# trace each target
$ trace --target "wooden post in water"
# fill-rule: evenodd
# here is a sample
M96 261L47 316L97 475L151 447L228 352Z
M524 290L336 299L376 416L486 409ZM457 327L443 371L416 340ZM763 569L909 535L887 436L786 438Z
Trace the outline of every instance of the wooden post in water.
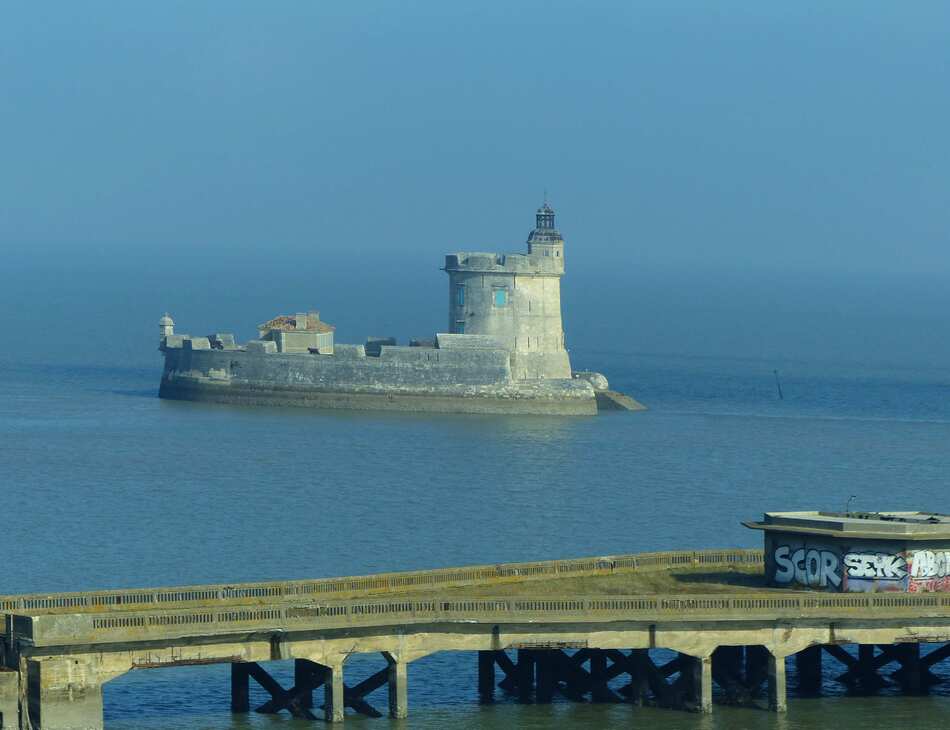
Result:
M319 671L320 668L312 662L304 659L294 659L294 687L299 689L308 686L312 683L312 677L315 670ZM299 694L298 705L303 708L313 708L313 695L312 690L301 690L303 694Z
M480 701L485 703L493 701L495 686L495 651L478 651L478 689Z
M798 675L797 684L798 692L803 695L817 695L821 693L822 683L822 649L820 645L806 648L795 655L796 670Z
M234 662L231 665L231 711L235 713L248 713L250 710L249 695L249 669L246 663Z

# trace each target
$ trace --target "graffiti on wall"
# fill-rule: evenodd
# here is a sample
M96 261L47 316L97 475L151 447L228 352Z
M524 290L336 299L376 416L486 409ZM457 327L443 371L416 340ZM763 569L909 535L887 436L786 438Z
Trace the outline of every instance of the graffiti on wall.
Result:
M902 554L873 553L846 553L844 558L848 579L903 580L908 574L906 561Z
M855 592L902 591L919 592L950 592L950 550L898 550L886 545L863 544L845 545L804 543L791 540L773 545L770 563L771 581L778 586L798 585L814 589Z
M841 583L839 572L839 558L837 553L827 550L799 548L793 551L790 546L784 545L775 549L774 558L776 567L773 576L775 582L779 584L788 584L794 582L804 586L816 588L838 587Z
M943 592L950 591L950 551L917 550L909 554L910 572L910 579L908 589L912 592Z

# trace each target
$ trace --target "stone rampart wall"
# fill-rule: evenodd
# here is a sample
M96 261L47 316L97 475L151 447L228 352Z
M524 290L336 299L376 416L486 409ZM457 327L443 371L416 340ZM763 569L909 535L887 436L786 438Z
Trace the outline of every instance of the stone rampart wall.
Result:
M560 380L518 384L512 380L509 354L506 350L478 348L446 349L384 346L378 357L366 356L363 346L337 345L335 355L288 354L247 351L223 351L211 349L167 348L160 396L170 398L265 405L299 405L311 407L490 413L510 412L570 415L591 415L597 412L593 390L587 382Z
M173 349L166 350L166 373L173 372L184 375L287 386L307 386L329 391L354 391L377 392L402 391L423 393L445 388L503 386L511 382L508 352L498 350L440 350L432 348L383 347L379 357L361 356L358 348L348 349L337 345L340 354L326 355L263 353L232 351Z

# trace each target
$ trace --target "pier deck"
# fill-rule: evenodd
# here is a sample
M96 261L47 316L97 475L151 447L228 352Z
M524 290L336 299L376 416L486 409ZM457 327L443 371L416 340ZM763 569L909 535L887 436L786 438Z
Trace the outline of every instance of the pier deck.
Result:
M299 717L315 717L313 689L324 688L323 715L332 722L344 719L344 708L375 715L365 696L388 684L390 715L406 716L408 667L414 660L442 650L478 652L479 695L486 700L495 690L497 668L506 676L497 686L526 698L547 702L556 692L574 700L646 702L707 712L712 708L713 688L730 703L751 704L763 690L772 709L785 710L785 658L796 656L799 681L819 682L822 653L841 663L847 680L872 685L884 665L895 664L909 691L921 691L933 678L928 669L950 653L950 594L834 594L766 588L762 583L761 551L724 550L646 554L448 569L321 580L0 597L4 619L0 702L3 726L53 730L102 727L102 685L129 670L188 664L231 663L233 712L247 711L249 678L268 689L273 699L258 711L289 711ZM381 671L350 687L344 683L344 662L356 652L382 655ZM296 686L284 689L271 678L260 662L296 659ZM841 647L851 643L862 647L855 657ZM921 656L921 644L945 645Z

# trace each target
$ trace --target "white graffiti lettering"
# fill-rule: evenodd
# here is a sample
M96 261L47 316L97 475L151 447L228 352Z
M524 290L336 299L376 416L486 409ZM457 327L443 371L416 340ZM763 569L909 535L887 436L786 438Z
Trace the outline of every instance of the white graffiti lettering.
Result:
M835 553L825 550L799 548L792 553L790 546L779 546L774 553L775 566L774 579L776 583L787 584L793 581L805 586L825 588L829 586L838 587L842 580L838 573L839 559Z
M936 551L922 550L914 552L911 558L911 577L917 579L945 578L950 572L950 551Z
M899 555L882 553L850 553L844 556L844 562L847 567L848 578L880 580L900 580L907 576L907 564L904 558Z

